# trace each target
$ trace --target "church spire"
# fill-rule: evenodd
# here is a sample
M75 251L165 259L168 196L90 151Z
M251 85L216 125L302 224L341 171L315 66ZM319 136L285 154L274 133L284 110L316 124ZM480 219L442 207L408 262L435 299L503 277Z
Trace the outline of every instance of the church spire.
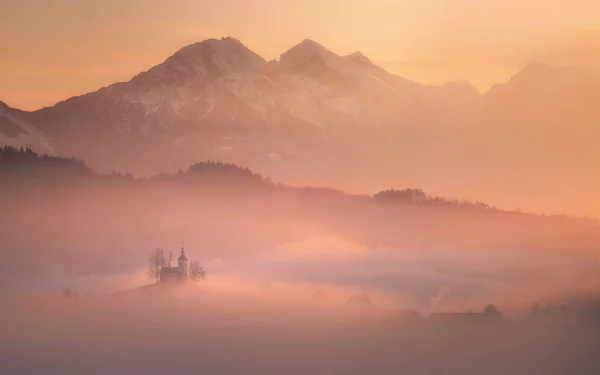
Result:
M182 241L181 250L180 255L178 259L180 261L187 261L188 259L185 254L183 242L183 239Z
M181 251L180 255L178 259L178 271L182 280L187 280L188 276L188 259L185 254L183 243L183 240L182 242Z

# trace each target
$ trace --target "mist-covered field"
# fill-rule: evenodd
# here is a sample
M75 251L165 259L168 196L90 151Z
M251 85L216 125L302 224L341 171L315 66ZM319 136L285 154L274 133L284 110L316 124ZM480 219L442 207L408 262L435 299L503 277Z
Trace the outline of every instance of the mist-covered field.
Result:
M332 302L314 300L297 289L289 293L271 294L264 291L221 285L217 282L208 281L204 284L172 289L152 287L115 294L74 298L42 297L31 299L7 299L9 309L4 309L0 325L2 332L0 369L7 374L156 374L181 372L204 374L393 374L401 373L422 374L596 374L600 367L597 349L600 326L581 320L527 319L472 323L438 323L417 319L407 319L390 310L353 307L334 303L343 296L335 294Z
M0 233L2 305L0 319L0 373L13 374L157 374L184 372L204 374L560 374L597 374L600 368L596 349L600 335L600 260L598 223L593 220L535 215L453 204L442 206L381 200L323 189L302 189L235 181L214 184L207 180L183 179L109 182L94 178L86 182L4 189L1 199ZM175 287L156 286L147 276L149 258L157 247L177 255L183 239L187 257L200 261L207 273L206 280ZM474 319L490 304L502 312L501 319ZM433 319L438 313L470 313L465 319Z

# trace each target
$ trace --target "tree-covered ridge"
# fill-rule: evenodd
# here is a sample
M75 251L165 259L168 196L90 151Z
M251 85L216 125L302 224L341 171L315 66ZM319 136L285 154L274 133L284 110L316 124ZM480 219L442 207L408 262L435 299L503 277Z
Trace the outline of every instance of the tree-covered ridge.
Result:
M461 206L486 210L495 208L485 203L479 202L472 202L467 200L449 199L437 196L428 195L420 189L407 188L402 190L392 189L387 190L376 193L373 197L375 200L387 203L419 204L431 206Z
M196 163L190 165L186 172L180 171L176 174L161 174L153 178L158 178L158 179L167 177L185 177L189 178L208 177L235 179L237 179L250 182L266 183L270 181L260 174L254 172L248 168L239 166L235 164L208 160Z
M233 174L250 179L262 180L264 179L260 174L252 172L249 168L244 168L230 163L226 163L211 161L205 161L197 163L191 165L188 170L188 174L197 174L220 173L224 173Z
M20 149L10 146L4 146L0 151L0 172L15 172L34 175L40 172L50 173L58 171L69 171L74 175L78 174L89 177L97 177L103 179L142 181L177 179L184 177L226 177L237 177L248 181L269 182L261 174L252 172L249 168L245 168L234 164L214 161L205 161L197 163L191 165L186 172L180 171L176 173L164 173L148 178L136 178L132 173L115 171L110 174L97 174L81 160L73 158L67 158L35 153L30 147Z
M45 154L40 155L28 147L19 149L9 146L4 146L0 151L0 172L4 175L34 176L56 177L56 178L69 176L74 177L87 177L95 175L95 172L82 161L74 158L67 158L47 155Z
M147 178L136 177L131 173L114 172L110 174L97 174L81 160L76 159L37 154L29 148L17 148L6 146L0 149L0 177L24 176L50 180L60 184L61 178L68 177L87 177L93 184L95 180L101 185L118 186L125 184L136 186L153 186L161 183L178 184L183 183L196 189L204 187L216 186L237 189L257 188L261 191L277 191L296 196L329 200L343 198L367 199L385 205L395 205L421 207L462 209L471 211L508 212L481 202L475 202L430 195L418 188L392 189L381 191L371 196L351 196L340 190L324 187L307 186L299 187L289 186L274 182L251 169L234 164L208 160L193 164L185 171L180 170L175 173L163 173Z

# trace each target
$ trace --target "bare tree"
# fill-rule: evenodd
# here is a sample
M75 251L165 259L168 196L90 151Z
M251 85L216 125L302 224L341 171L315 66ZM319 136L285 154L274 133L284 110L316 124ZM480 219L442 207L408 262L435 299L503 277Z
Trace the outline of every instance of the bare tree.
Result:
M191 262L189 270L190 276L191 281L204 280L206 276L206 272L205 271L199 262L199 261L196 260Z
M163 250L159 248L157 248L149 259L149 263L148 276L149 279L156 279L157 284L160 280L160 275L161 271L166 264L166 261Z

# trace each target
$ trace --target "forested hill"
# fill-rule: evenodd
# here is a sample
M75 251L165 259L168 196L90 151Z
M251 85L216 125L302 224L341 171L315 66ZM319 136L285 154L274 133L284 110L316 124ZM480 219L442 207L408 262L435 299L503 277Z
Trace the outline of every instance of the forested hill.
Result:
M11 177L34 177L48 179L58 180L62 178L85 177L91 177L96 175L94 171L90 168L81 160L38 154L30 149L21 147L20 149L8 146L4 146L0 151L0 175L3 181L8 182Z
M506 213L533 216L537 215L524 214L519 211L505 211L485 203L429 195L417 188L391 189L381 191L371 196L350 196L342 191L330 188L309 186L301 187L288 186L275 182L247 168L234 164L211 161L204 161L190 165L186 171L181 170L176 173L162 173L149 178L137 178L131 173L114 172L110 174L98 174L85 164L83 160L38 154L29 148L16 148L5 145L0 151L0 178L3 182L0 189L9 189L14 186L20 190L43 186L72 186L74 182L80 182L92 187L113 186L143 187L165 186L190 188L199 192L207 188L215 188L239 191L279 193L304 198L332 200L336 199L369 200L376 204L387 206L398 206L494 213Z
M267 186L276 186L272 182L247 168L243 168L233 164L209 161L192 164L187 171L180 171L174 174L162 173L150 178L136 178L130 173L114 172L110 174L98 174L85 164L83 160L38 154L29 148L22 148L18 149L10 146L4 146L0 151L0 177L4 182L4 187L10 186L11 182L26 180L42 183L52 181L60 184L61 181L72 182L74 178L92 183L108 183L112 185L135 183L136 184L150 184L158 182L193 182L202 178L204 182L208 180L245 184L252 183Z
M21 188L55 185L61 186L71 184L75 181L84 182L90 186L184 186L200 190L211 186L226 187L236 190L246 190L250 188L259 188L264 191L292 193L296 196L327 199L347 196L344 192L330 188L314 187L293 187L274 182L258 173L234 164L211 161L204 161L190 165L187 170L174 173L162 173L149 178L137 178L131 173L114 172L110 174L98 174L85 164L82 160L38 154L29 148L17 148L6 146L0 149L0 175L4 181L3 188L9 188L13 184ZM382 204L397 205L415 205L447 207L468 207L472 209L490 210L494 208L482 203L473 203L430 196L419 189L391 189L377 193L371 197L365 197Z

